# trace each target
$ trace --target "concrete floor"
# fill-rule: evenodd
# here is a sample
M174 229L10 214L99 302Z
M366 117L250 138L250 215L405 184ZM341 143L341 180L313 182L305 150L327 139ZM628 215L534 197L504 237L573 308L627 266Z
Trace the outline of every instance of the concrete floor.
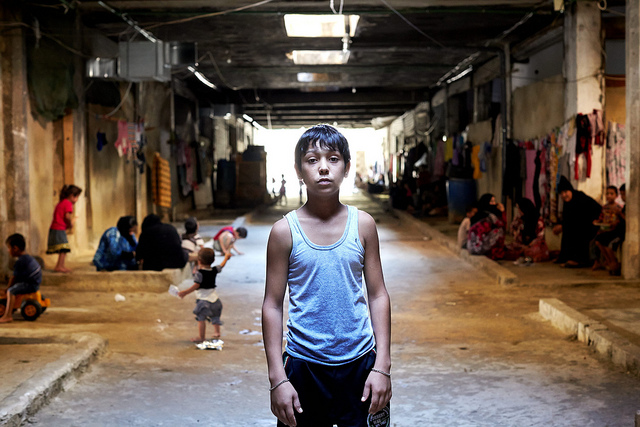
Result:
M538 314L539 298L554 297L596 309L607 309L609 297L639 306L637 287L610 283L575 286L501 286L421 234L420 230L385 213L379 205L362 196L355 196L344 200L371 213L378 221L383 265L392 303L392 342L393 372L392 426L631 426L640 404L640 380L601 360L585 346L562 335ZM53 305L36 323L16 321L5 327L40 329L52 334L79 331L95 332L109 339L108 351L81 379L28 420L30 424L46 426L273 426L276 422L269 409L269 393L259 320L264 281L266 240L272 223L294 206L273 208L248 222L249 238L237 244L247 255L232 258L218 279L219 293L224 305L223 351L199 351L188 340L197 333L192 314L194 297L178 300L165 293L137 292L123 294L127 301L115 302L115 292L77 292L46 289ZM210 238L219 226L202 226L202 234Z

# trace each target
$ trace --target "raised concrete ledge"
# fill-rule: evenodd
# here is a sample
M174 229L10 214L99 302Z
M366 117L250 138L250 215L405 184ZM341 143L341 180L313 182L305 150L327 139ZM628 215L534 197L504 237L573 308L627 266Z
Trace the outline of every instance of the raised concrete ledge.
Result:
M108 342L99 335L91 333L76 334L56 336L57 341L72 342L71 349L63 354L59 359L46 365L19 386L9 395L0 402L0 425L13 427L21 426L29 416L33 414L65 388L68 383L84 372L91 363L105 351ZM34 334L27 334L34 337Z
M191 268L188 263L183 269L167 269L160 271L148 271L144 270L103 272L75 270L70 274L47 272L43 273L43 285L56 287L63 290L86 291L113 291L130 292L134 291L157 292L166 292L170 284L178 284L191 276Z
M586 344L606 359L623 368L636 376L640 376L640 347L630 342L601 323L588 317L555 298L539 300L539 311L541 315L564 333L575 336L577 340Z
M457 241L435 229L428 224L416 218L404 211L393 210L402 221L410 222L420 228L422 232L439 244L445 247L462 258L464 260L482 271L491 277L496 279L497 283L503 285L519 285L519 279L517 275L500 265L496 262L484 256L472 255L466 250L457 248Z

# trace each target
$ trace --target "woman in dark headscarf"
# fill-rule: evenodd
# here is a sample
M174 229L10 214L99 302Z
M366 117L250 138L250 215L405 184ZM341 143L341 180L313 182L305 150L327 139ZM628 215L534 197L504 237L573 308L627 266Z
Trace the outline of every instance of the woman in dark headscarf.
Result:
M183 268L186 264L188 260L188 255L182 250L182 240L176 229L170 224L162 223L160 217L154 214L149 214L142 222L142 229L136 253L136 258L142 265L142 269L160 271L166 268Z
M137 231L137 222L134 216L124 216L119 219L116 227L112 227L106 230L101 237L99 245L93 260L93 262L98 271L128 270L137 269L137 264L135 258L135 252L137 245L137 241L135 235Z
M494 195L487 193L482 196L478 202L478 212L471 219L471 225L468 236L467 248L471 254L478 255L485 255L492 259L500 259L504 257L504 247L505 227L506 221L504 207L501 203L497 203Z
M589 245L599 229L592 223L598 219L602 208L600 204L583 192L575 190L566 177L562 176L558 186L558 191L563 201L562 223L554 227L554 234L562 233L560 257L555 261L565 267L573 268L590 266Z

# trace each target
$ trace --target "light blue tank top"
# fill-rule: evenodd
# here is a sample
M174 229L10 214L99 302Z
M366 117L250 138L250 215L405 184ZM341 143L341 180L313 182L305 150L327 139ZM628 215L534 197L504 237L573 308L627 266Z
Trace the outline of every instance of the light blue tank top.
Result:
M345 230L341 238L332 245L322 246L312 243L303 231L295 211L290 212L286 216L292 235L292 249L289 259L288 281L289 291L289 313L286 351L293 356L307 361L328 365L340 365L354 360L374 348L375 343L363 286L364 249L359 239L358 226L358 209L348 205L348 218Z

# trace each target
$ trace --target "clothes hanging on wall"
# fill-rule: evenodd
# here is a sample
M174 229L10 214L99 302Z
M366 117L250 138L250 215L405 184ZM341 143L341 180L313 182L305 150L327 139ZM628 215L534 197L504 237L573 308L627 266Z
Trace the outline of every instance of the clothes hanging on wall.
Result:
M481 179L482 175L480 157L479 157L482 146L478 145L474 145L472 148L471 157L471 162L474 170L473 175L473 179Z
M524 150L525 160L525 192L524 197L528 198L529 200L534 201L534 189L535 167L535 159L537 155L537 151L532 149Z
M437 144L435 158L434 156L433 176L436 180L441 177L445 174L445 147L446 143L440 139Z
M506 147L506 157L503 181L503 186L502 193L506 196L510 197L514 200L519 199L522 195L522 190L520 152L519 148L513 141L508 141Z
M119 156L122 157L128 153L128 149L129 145L128 140L128 123L121 119L118 123L118 137L114 145L117 151Z
M592 142L592 129L590 120L588 115L578 114L576 117L576 161L574 165L574 177L576 180L580 180L579 167L579 162L577 161L581 154L584 154L586 159L586 177L591 177L591 170L592 160L591 158L592 150L591 146Z
M444 149L444 161L447 162L451 160L452 160L454 152L454 139L451 137L444 141L445 144Z
M626 151L625 126L614 122L609 122L608 127L606 159L607 185L613 185L619 188L626 180Z
M97 150L100 151L101 151L105 144L106 146L108 142L107 143L106 135L104 132L100 132L98 131L96 135L97 141Z

